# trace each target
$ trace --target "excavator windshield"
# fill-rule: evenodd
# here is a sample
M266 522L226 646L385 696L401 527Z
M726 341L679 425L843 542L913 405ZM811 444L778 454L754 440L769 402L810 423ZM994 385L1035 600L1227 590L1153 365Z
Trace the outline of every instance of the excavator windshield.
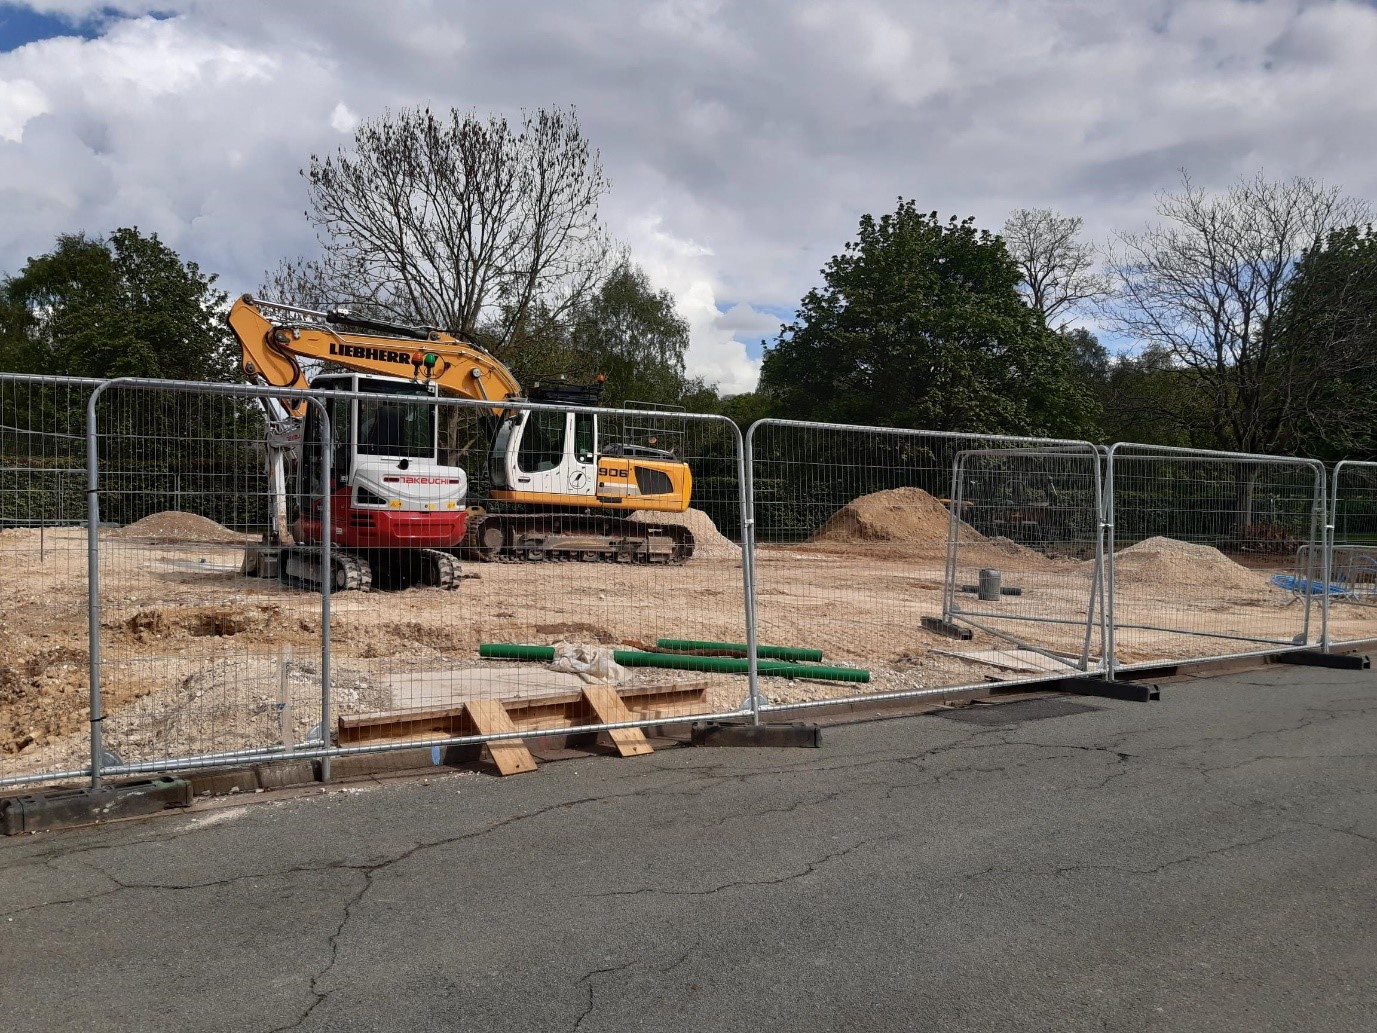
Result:
M435 410L433 406L414 402L361 400L359 404L359 428L358 453L366 455L417 458L433 458L435 454Z

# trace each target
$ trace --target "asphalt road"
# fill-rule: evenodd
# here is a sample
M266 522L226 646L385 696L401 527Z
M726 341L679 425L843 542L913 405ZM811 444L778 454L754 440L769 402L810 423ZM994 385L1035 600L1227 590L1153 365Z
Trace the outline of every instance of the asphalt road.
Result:
M0 841L0 1028L19 1030L582 1030L1192 1030L1371 1030L1377 1027L1377 676L1270 666L1244 675L1166 685L1160 703L1055 700L825 729L823 750L677 749L638 759L588 758L505 780L465 773L242 803L235 798L158 819Z

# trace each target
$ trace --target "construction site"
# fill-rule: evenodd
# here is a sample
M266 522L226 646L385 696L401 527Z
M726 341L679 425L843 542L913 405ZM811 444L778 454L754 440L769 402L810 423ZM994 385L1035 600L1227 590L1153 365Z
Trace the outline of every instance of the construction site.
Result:
M682 565L579 563L470 563L455 591L420 585L401 591L338 592L331 599L331 739L351 720L375 720L374 741L444 739L442 729L406 725L406 714L448 712L485 700L511 705L573 693L589 683L609 686L635 705L631 718L648 721L737 712L748 706L748 679L738 674L628 667L607 660L628 649L694 656L706 651L666 651L659 642L739 643L745 639L742 551L699 510L678 517L694 534L694 555ZM1028 680L1102 661L1095 559L1052 555L959 523L955 569L947 570L950 510L927 492L911 487L872 493L841 506L802 542L757 545L755 558L757 641L818 650L828 666L863 673L865 682L828 677L761 677L760 690L769 705ZM304 748L321 742L321 600L318 593L242 573L255 537L196 514L164 511L100 533L103 748L121 762ZM76 770L89 763L88 547L84 527L59 526L0 530L0 585L8 604L0 618L0 764L6 777ZM1289 561L1245 565L1208 546L1155 536L1122 549L1115 565L1117 619L1127 626L1174 623L1164 630L1119 630L1116 649L1120 665L1234 653L1236 639L1291 641L1304 631L1306 601L1271 580ZM973 587L987 571L998 570L1004 591L962 639L924 627L924 619L943 615L947 581ZM1377 631L1370 607L1335 601L1329 625L1335 639L1361 639ZM534 663L482 658L486 643L556 646L554 662ZM564 713L528 718L527 730L578 724Z
M489 352L447 334L241 297L228 314L249 386L0 377L5 434L0 506L0 785L79 776L95 765L121 774L453 742L478 743L505 774L534 767L519 738L585 729L625 756L649 750L642 730L666 722L760 720L846 700L940 704L988 689L1075 677L1110 684L1146 666L1309 648L1373 636L1372 570L1361 536L1373 486L1349 478L1342 564L1322 528L1341 513L1322 467L1311 460L770 420L742 429L725 418L651 406L601 408L599 384L522 384Z

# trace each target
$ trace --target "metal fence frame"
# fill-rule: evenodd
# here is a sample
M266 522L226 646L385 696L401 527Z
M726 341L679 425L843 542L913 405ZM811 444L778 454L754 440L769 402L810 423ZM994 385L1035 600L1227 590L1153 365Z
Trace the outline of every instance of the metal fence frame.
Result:
M1331 473L1329 499L1324 531L1322 588L1320 592L1322 613L1322 650L1327 653L1331 651L1334 644L1330 622L1331 595L1333 586L1335 553L1339 546L1336 540L1339 517L1339 507L1342 495L1341 485L1343 472L1349 469L1370 471L1377 476L1377 462L1350 460L1342 460L1335 464ZM1345 640L1343 644L1352 644L1377 639L1375 635L1353 640Z
M1138 458L1146 459L1175 456L1211 461L1230 461L1247 462L1265 466L1290 466L1310 469L1314 476L1310 537L1312 544L1318 538L1323 550L1326 537L1322 529L1328 517L1327 486L1323 464L1319 460L1121 442L1111 445L1106 452L1106 492L1105 531L1107 538L1105 579L1107 595L1109 640L1106 652L1106 677L1112 681L1119 673L1159 668L1167 664L1190 664L1299 651L1309 648L1311 599L1308 593L1304 597L1304 628L1301 641L1288 645L1261 639L1253 640L1266 648L1175 660L1155 660L1132 664L1118 664L1115 648L1116 629L1143 626L1122 624L1117 620L1115 582L1116 506L1115 466L1117 458L1126 450L1142 450ZM1201 637L1232 637L1206 634L1184 629L1163 629L1154 629ZM1321 618L1327 619L1327 608Z
M755 436L762 427L772 427L953 441L986 442L995 447L1028 443L1030 453L1050 446L1084 450L1094 457L1103 447L1086 441L900 428L767 418L752 423L745 435L746 482L750 513L742 557L749 556L748 621L748 640L751 658L750 703L753 720L758 724L761 714L798 711L858 702L881 702L903 700L940 699L987 684L978 683L836 697L802 702L774 703L764 700L760 694L755 663L758 628L756 560ZM1057 674L1015 679L1002 683L1008 686L1031 685L1063 677ZM948 553L952 550L951 537L960 521L954 507L950 517L952 530L948 537ZM1102 542L1102 534L1096 533L1097 542ZM1096 485L1100 484L1097 470Z
M951 601L962 493L960 469L965 457L989 454L1094 457L1096 506L1095 561L1086 620L1086 644L1078 670L1113 678L1143 668L1290 652L1308 648L1312 634L1311 593L1305 592L1302 640L1289 644L1257 638L1258 649L1166 661L1120 664L1115 654L1116 627L1115 556L1116 465L1130 457L1172 457L1299 468L1313 473L1309 564L1318 548L1324 586L1334 573L1335 532L1345 470L1377 468L1377 463L1344 460L1334 466L1328 478L1321 462L1307 459L1126 443L1103 446L1084 441L863 426L779 419L759 420L743 432L734 422L720 415L683 413L675 418L722 425L733 450L741 533L741 601L747 654L747 696L735 710L693 716L692 720L748 719L761 724L762 715L856 702L937 699L984 686L984 682L784 703L770 703L761 692L758 659L756 433L767 427L987 444L985 448L961 449L952 463L952 498L943 599L947 617L965 618ZM0 374L0 386L33 384L91 389L86 402L86 445L87 627L90 685L90 766L0 779L0 787L89 778L95 788L108 778L276 759L319 759L325 779L333 757L389 752L418 745L410 740L340 746L330 743L331 703L330 578L321 586L321 740L301 744L286 754L277 746L109 764L103 750L100 623L100 486L98 403L112 389L304 401L315 407L328 433L329 419L325 399L375 398L366 392L293 391L255 386L132 378L101 380ZM651 718L553 729L426 739L425 746L441 747L655 726L665 719ZM414 400L438 408L492 410L491 401L439 397ZM1320 646L1327 652L1334 646L1327 587L1320 601ZM564 412L568 405L519 401L501 403L507 408ZM643 416L643 411L582 406L579 411L620 418ZM1089 646L1098 614L1101 660L1093 664ZM1062 676L1041 674L1004 683L1011 686L1038 683ZM324 483L329 483L332 449L324 448L321 459ZM325 535L320 546L323 564L329 567L331 535ZM328 492L321 503L327 527L331 525ZM1219 638L1186 629L1164 629Z
M376 399L368 392L332 391L293 391L259 386L170 381L142 378L120 378L96 382L87 403L88 583L88 635L90 646L91 765L88 769L44 773L0 780L0 786L89 777L93 788L98 788L104 778L283 758L283 752L277 748L253 749L172 759L107 765L102 742L99 547L99 502L100 474L97 445L99 430L96 406L105 392L115 388L251 398L269 397L292 401L305 401L316 407L328 436L329 424L324 402L329 399ZM418 743L409 740L341 747L327 743L332 714L330 695L330 578L322 579L321 685L321 727L327 741L291 750L292 759L320 759L323 779L328 779L330 759L334 757L414 748ZM652 718L628 722L589 724L555 729L425 739L426 747L461 746L514 739L611 731L627 728L645 728L664 723L663 719ZM747 510L743 437L735 422L718 414L683 414L686 419L728 427L734 450L743 534L751 516ZM442 408L492 410L493 402L459 398L435 397L414 399L413 403ZM568 405L519 401L502 402L503 408L539 411L568 412ZM751 716L757 723L760 715L744 706L733 711L695 715L694 720L721 720ZM639 411L600 407L579 407L580 412L617 417L644 415ZM750 565L743 547L742 577L743 611L749 613ZM749 651L750 701L758 698L754 640ZM321 449L323 483L329 483L332 449ZM321 564L329 569L331 535L324 535L321 544ZM330 495L323 495L322 517L325 527L331 526ZM744 631L750 636L754 626L748 618Z
M964 506L964 479L960 474L968 458L976 456L1084 457L1093 464L1093 517L1096 526L1094 564L1085 624L1086 632L1079 665L1067 664L1068 668L1087 673L1104 671L1108 642L1107 607L1104 603L1104 549L1105 505L1099 447L1086 443L1086 450L988 449L968 449L960 451L953 460L952 499L944 606L944 614L949 619L960 619L974 627L1003 638L1001 632L972 620L972 616L1081 625L1080 622L1062 618L977 614L958 608L957 566L960 543L959 527ZM1100 629L1101 663L1091 666L1090 645L1097 622ZM1064 663L1063 658L1032 645L1026 646Z

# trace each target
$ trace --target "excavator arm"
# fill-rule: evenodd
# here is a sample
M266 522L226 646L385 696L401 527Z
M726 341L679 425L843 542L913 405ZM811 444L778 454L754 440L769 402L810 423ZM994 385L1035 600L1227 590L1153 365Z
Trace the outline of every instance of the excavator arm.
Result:
M282 388L305 389L310 385L298 359L308 358L334 362L352 371L406 377L436 385L446 394L497 403L522 396L521 386L503 363L481 348L438 330L412 328L353 318L334 311L324 312L257 300L245 294L233 304L227 320L240 345L242 369L252 381ZM288 407L297 418L305 416L306 402ZM501 414L503 405L494 405L493 414ZM376 329L378 333L361 333L359 328Z

